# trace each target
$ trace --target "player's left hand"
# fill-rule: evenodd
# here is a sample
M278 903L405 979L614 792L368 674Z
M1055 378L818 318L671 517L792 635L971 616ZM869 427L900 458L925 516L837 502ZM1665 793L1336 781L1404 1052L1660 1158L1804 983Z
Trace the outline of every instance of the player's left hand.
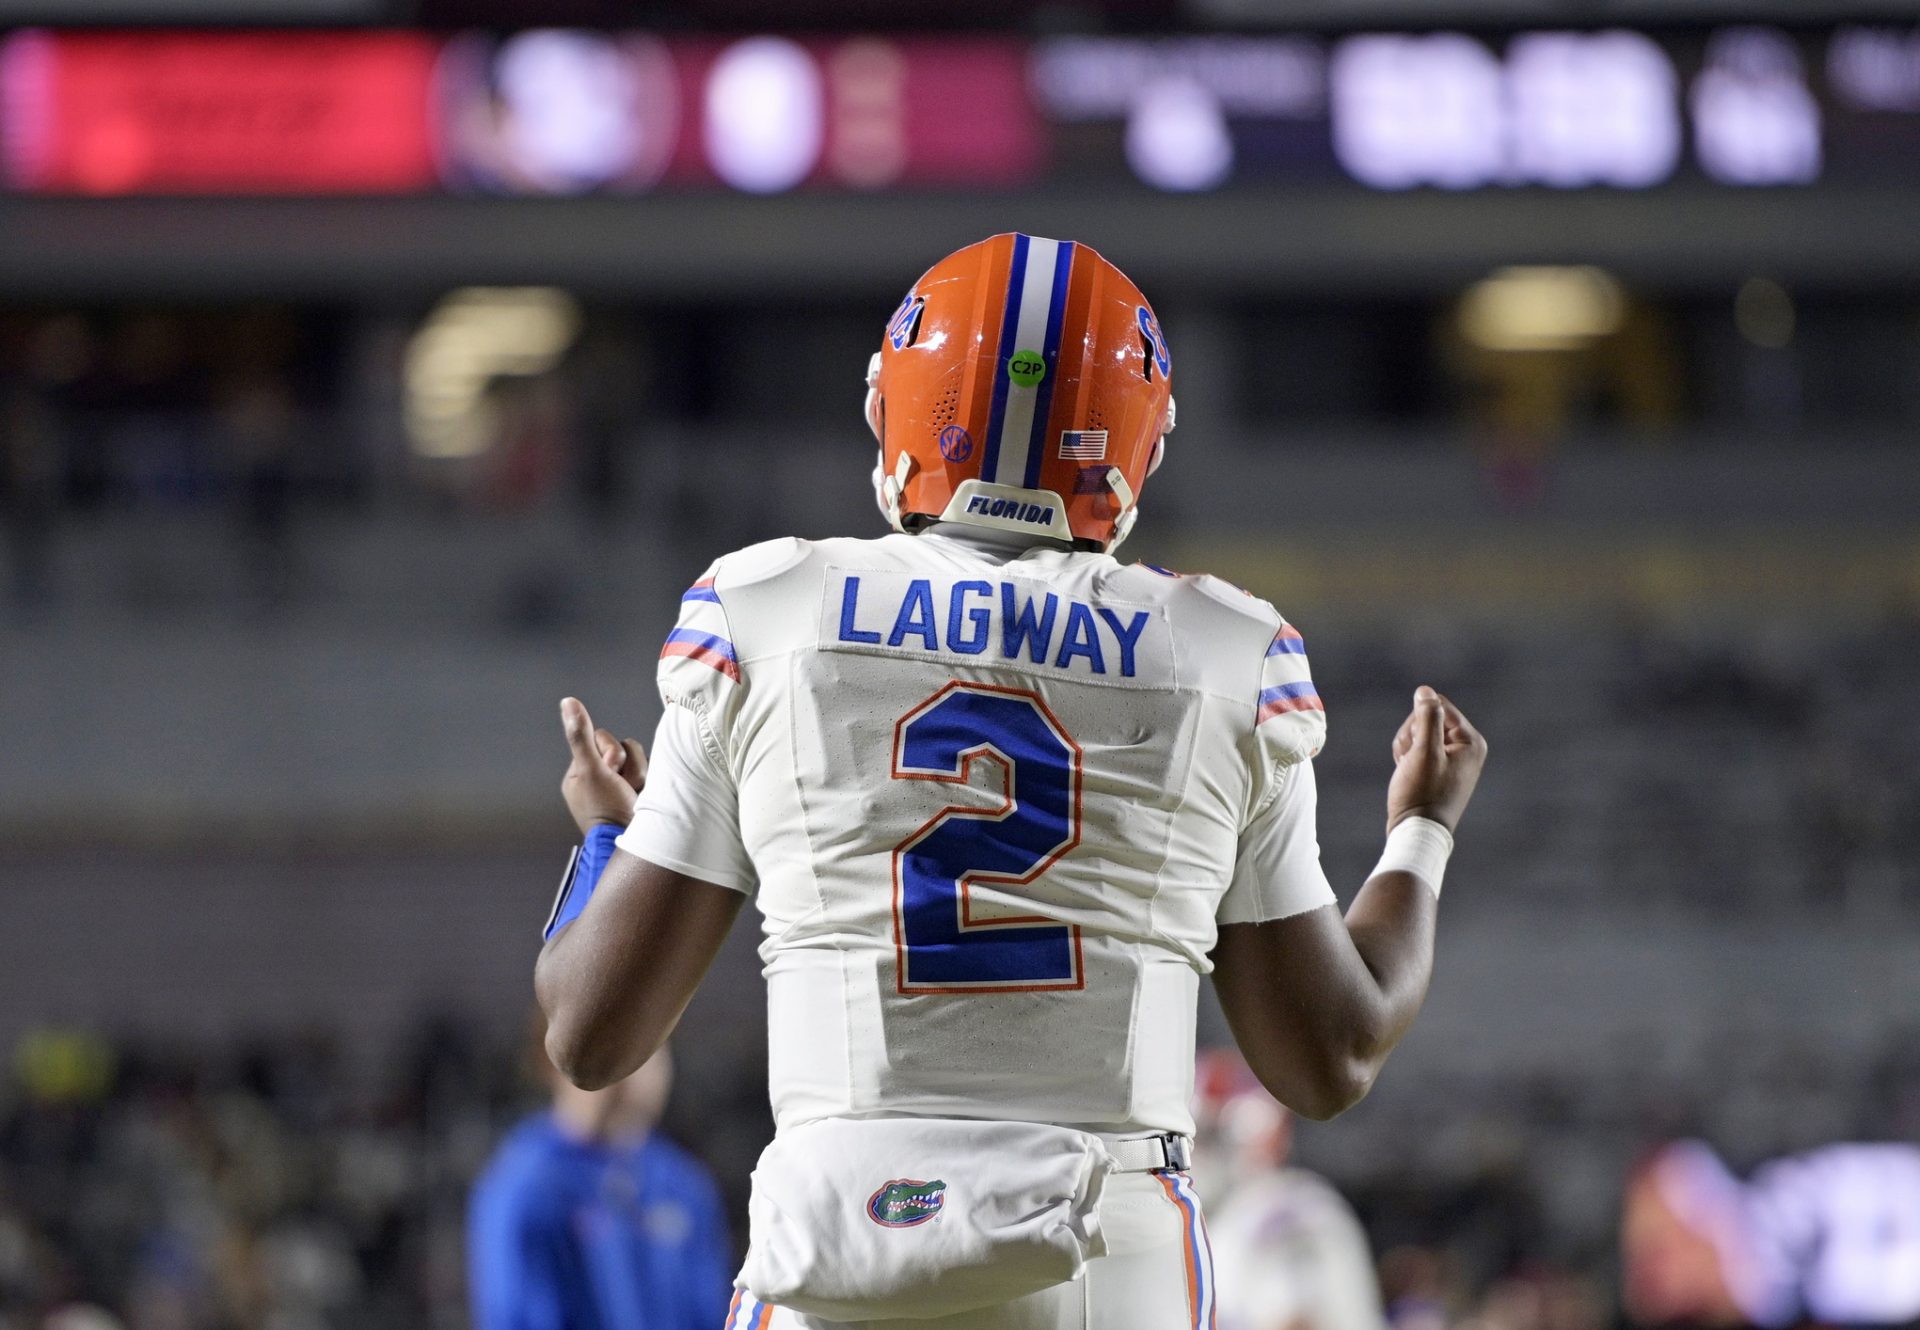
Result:
M1456 705L1427 685L1417 688L1412 711L1394 738L1392 750L1396 766L1388 790L1388 831L1407 816L1421 816L1437 821L1453 833L1477 785L1487 754L1487 742Z
M572 758L560 785L572 817L584 836L594 825L605 823L625 827L630 820L636 795L644 786L648 762L642 745L634 739L620 740L608 730L595 728L582 702L569 696L561 701L561 719Z

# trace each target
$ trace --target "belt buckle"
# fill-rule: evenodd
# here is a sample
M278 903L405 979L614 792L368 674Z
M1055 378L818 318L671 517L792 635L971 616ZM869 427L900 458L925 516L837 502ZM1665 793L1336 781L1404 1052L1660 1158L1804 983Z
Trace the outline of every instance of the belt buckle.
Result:
M1167 1132L1160 1137L1166 1162L1164 1171L1188 1172L1191 1167L1190 1141L1184 1136Z

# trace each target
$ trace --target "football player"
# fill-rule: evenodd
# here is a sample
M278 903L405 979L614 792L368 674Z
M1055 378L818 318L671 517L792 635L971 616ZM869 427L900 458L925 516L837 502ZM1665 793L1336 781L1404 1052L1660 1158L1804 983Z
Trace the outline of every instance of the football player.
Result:
M967 1329L1210 1326L1214 1293L1205 1230L1188 1173L1197 983L1210 972L1239 1045L1262 1084L1296 1112L1330 1118L1362 1097L1424 1000L1443 868L1487 748L1459 708L1424 686L1392 742L1385 854L1343 917L1317 859L1314 769L1326 722L1299 633L1268 604L1220 580L1116 560L1174 422L1171 350L1150 304L1125 274L1085 245L1006 233L957 251L922 275L892 316L868 372L867 421L879 445L875 496L894 533L877 539L777 540L719 558L686 593L658 665L664 713L650 753L597 729L574 698L560 708L572 758L562 790L588 841L556 907L535 975L554 1062L579 1085L607 1085L642 1063L669 1034L746 899L762 913L775 1139L755 1174L751 1248L727 1330L895 1324Z

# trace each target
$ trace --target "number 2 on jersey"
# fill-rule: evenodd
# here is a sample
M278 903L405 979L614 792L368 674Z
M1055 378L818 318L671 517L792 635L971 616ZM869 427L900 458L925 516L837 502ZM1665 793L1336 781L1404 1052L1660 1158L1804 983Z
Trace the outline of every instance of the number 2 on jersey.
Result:
M899 991L906 994L1077 989L1084 985L1079 928L1034 915L977 919L972 916L971 883L1030 884L1080 841L1081 751L1035 694L1021 690L955 681L908 714L896 724L892 774L897 779L967 784L975 760L986 759L1000 768L1004 801L998 809L949 805L894 851L894 905Z

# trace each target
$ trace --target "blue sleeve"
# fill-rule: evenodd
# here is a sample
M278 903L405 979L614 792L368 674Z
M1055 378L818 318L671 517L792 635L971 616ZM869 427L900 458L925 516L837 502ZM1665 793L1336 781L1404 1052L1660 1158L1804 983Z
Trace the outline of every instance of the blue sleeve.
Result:
M736 1259L720 1195L710 1176L701 1168L697 1175L694 1237L690 1245L692 1262L689 1282L699 1299L713 1310L710 1325L719 1325L724 1318L732 1296Z
M502 1169L497 1162L478 1182L469 1203L467 1255L473 1330L565 1330L565 1307L556 1245L537 1213L527 1204L533 1197L514 1172Z

